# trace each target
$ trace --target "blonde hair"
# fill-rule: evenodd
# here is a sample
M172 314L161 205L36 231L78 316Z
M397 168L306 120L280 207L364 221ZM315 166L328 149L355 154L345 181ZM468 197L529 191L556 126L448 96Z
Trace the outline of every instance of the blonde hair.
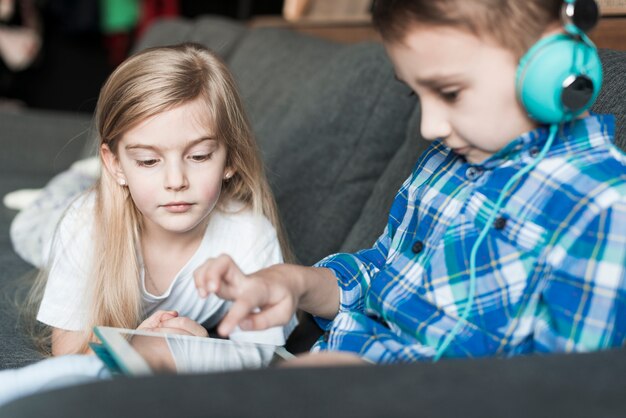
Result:
M113 153L117 155L119 142L125 133L150 117L198 99L206 104L206 123L210 123L215 135L225 146L227 153L226 166L233 168L234 175L223 183L220 202L236 199L257 213L265 215L275 227L285 260L292 261L292 255L279 219L276 205L265 175L263 164L234 80L226 65L214 54L200 45L187 43L179 45L147 49L127 59L111 75L101 89L95 116L96 129L100 146L106 144ZM141 232L142 216L136 207L126 187L120 187L116 179L104 169L95 187L94 249L92 265L90 314L81 351L87 350L89 341L93 338L91 328L96 325L129 328L136 328L144 317L140 286L140 260L137 250Z
M493 39L500 45L512 51L520 57L538 40L547 26L559 19L562 0L375 0L373 8L373 22L386 42L401 42L407 34L409 30L417 25L447 26L463 29L475 34Z

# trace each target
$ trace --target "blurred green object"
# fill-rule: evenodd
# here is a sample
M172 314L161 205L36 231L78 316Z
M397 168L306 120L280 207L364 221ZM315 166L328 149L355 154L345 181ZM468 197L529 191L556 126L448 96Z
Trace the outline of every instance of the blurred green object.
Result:
M113 33L126 32L135 28L138 22L140 15L140 0L100 0L100 10L101 14L100 21L101 28L104 34Z

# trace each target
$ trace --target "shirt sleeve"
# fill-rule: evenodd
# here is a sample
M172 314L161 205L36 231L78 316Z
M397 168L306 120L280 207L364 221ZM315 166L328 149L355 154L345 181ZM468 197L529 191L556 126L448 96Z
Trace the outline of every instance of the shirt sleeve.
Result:
M372 248L360 251L352 254L346 253L342 253L329 256L317 263L314 267L322 267L330 269L336 276L340 290L340 305L339 312L346 311L357 311L362 312L364 308L364 297L373 277L379 272L386 262L390 239L387 227L384 232L378 239ZM320 317L317 322L324 322Z
M340 291L340 302L339 313L350 311L363 312L366 294L373 278L385 265L388 259L391 245L394 236L405 216L409 200L409 190L415 179L415 169L413 175L406 180L397 194L391 207L386 227L382 233L371 248L362 250L355 253L341 253L328 256L313 266L331 269L337 278ZM318 317L314 318L322 328L326 329L331 321Z
M37 320L55 328L73 331L78 331L84 328L88 311L87 295L90 270L90 262L92 255L91 237L93 226L91 219L90 205L85 205L82 199L72 205L61 220L53 239L50 251L49 270L43 298L37 316Z
M620 346L626 341L626 228L626 200L622 199L594 216L585 228L570 228L571 231L582 231L581 233L565 235L565 239L557 246L552 256L558 267L554 268L541 294L540 310L534 333L536 351L565 352L588 351Z

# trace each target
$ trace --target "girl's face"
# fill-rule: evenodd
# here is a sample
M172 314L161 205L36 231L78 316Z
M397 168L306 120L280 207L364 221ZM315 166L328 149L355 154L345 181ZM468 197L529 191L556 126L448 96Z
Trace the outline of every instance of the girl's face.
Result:
M106 167L116 180L124 179L135 204L144 217L145 232L163 232L181 234L203 233L206 220L218 201L223 181L234 173L226 165L227 151L210 128L202 124L202 112L206 112L201 101L195 100L149 118L124 134L118 145L117 155L113 154L106 145L101 148Z
M512 51L462 30L446 27L425 26L411 30L403 41L386 45L387 51L394 65L398 79L406 83L420 98L422 110L421 133L426 140L440 139L456 153L462 155L471 163L481 163L521 134L535 128L535 123L531 121L516 98L515 80L518 61Z

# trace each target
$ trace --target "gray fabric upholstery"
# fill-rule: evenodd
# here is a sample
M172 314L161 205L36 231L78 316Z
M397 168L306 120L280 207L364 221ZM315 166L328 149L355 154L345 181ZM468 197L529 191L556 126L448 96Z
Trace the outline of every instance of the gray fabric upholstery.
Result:
M482 359L396 365L331 368L289 368L238 373L183 376L167 376L103 382L39 394L0 408L0 416L19 418L48 417L57 410L62 418L211 417L247 417L298 418L342 417L377 418L418 418L425 417L448 418L622 418L626 409L623 380L626 372L626 349L601 353L557 356L521 357L513 359Z
M2 151L0 155L0 171L3 176L15 176L19 173L47 175L61 171L69 166L83 150L87 139L91 134L91 116L83 114L75 114L37 110L32 109L27 111L0 112L0 121L2 140Z
M71 163L80 158L90 133L91 117L87 115L31 110L24 112L0 112L0 141L2 148L0 155L0 197L11 191L18 189L43 187L53 175L69 167ZM25 274L33 270L31 266L19 258L12 248L9 235L9 226L16 212L0 205L0 369L26 365L41 357L34 349L31 340L19 329L17 320L21 301L28 284L23 282Z
M349 234L341 247L341 252L353 252L362 249L366 246L371 246L384 230L388 220L388 213L396 193L413 169L419 157L428 146L428 142L423 140L419 134L420 108L416 106L408 122L405 139L376 183L372 193L365 204L359 217L353 225Z
M246 32L243 26L230 20L216 17L200 17L194 20L176 19L166 19L158 20L152 24L134 47L132 51L139 51L149 47L177 44L183 42L196 42L202 44L211 49L227 60L241 38Z
M603 85L600 93L595 103L592 107L592 111L599 113L609 113L614 115L616 119L616 143L621 149L626 150L626 88L625 84L626 80L626 51L600 50L600 57L602 61L603 71Z
M365 44L350 46L333 44L301 35L287 34L283 30L263 29L242 40L229 62L239 84L268 167L268 173L290 238L301 263L310 264L339 249L370 195L376 181L403 140L407 118L415 104L406 94L406 88L394 80L392 70L381 45Z

